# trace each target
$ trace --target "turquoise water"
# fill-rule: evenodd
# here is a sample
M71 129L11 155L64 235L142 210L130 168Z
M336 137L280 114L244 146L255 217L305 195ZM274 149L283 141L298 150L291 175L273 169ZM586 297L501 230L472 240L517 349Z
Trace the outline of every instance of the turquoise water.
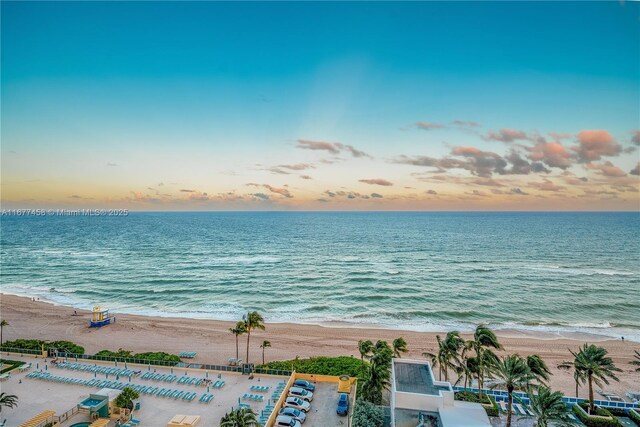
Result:
M585 331L640 340L640 213L273 213L135 213L125 217L2 217L1 276L3 292L37 297L80 308L90 308L95 302L119 312L236 320L250 308L264 313L267 321L365 325L422 330L470 329L480 321L495 327L556 331Z

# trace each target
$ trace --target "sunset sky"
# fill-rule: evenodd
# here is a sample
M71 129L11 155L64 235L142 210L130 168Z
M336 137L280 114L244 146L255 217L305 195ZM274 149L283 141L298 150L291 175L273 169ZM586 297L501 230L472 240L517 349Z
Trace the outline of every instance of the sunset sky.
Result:
M139 210L640 210L640 2L552 2L270 3L191 3L2 2L1 147L2 208L55 207L125 208Z

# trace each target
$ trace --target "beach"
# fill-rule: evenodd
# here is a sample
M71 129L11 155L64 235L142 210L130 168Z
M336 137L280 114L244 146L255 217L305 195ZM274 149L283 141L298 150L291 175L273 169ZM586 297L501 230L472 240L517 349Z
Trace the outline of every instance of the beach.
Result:
M92 354L103 349L116 350L120 348L136 352L163 351L176 354L182 351L193 351L199 353L193 363L225 364L228 358L235 357L235 340L229 329L234 322L173 317L154 317L116 313L116 323L100 329L88 329L89 312L68 307L1 293L0 316L9 322L2 333L5 341L20 338L50 340L69 340L84 346L86 352ZM254 331L251 336L250 362L261 363L260 342L268 339L273 346L265 351L265 361L322 356L358 356L357 341L363 339L391 341L400 336L406 338L409 350L403 358L422 358L421 354L426 351L435 352L437 333L349 327L332 327L286 323L266 323L266 331ZM571 372L557 369L557 365L571 358L568 348L576 349L586 342L595 343L606 348L617 366L624 371L619 374L620 381L605 386L604 390L624 396L625 391L640 389L640 373L635 373L630 363L634 350L640 349L640 344L580 333L558 335L550 333L501 330L496 331L505 350L502 354L518 353L522 355L539 354L554 373L549 384L569 396L575 395L575 385ZM245 359L246 335L240 337L240 357ZM588 389L581 387L579 396L586 397Z

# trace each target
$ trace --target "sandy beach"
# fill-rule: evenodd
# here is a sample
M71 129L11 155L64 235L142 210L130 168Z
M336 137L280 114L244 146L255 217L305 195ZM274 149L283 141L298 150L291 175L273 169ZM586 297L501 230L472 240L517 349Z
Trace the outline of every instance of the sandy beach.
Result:
M116 350L120 348L136 352L153 351L166 351L172 353L183 351L194 351L198 353L195 362L225 364L227 359L235 356L235 338L229 331L233 323L223 321L116 314L117 323L98 330L88 328L89 312L80 310L74 316L74 309L24 297L0 294L0 317L10 323L3 331L4 341L19 338L53 340L68 340L83 345L89 354L103 349ZM404 357L421 358L424 351L434 351L436 346L436 333L345 327L330 327L284 323L268 323L265 330L252 333L250 358L252 362L261 362L260 342L267 339L273 344L266 352L266 361L325 355L330 356L344 355L358 357L357 341L361 339L381 339L390 341L402 335L408 343L409 351ZM571 358L568 348L574 349L586 342L597 343L607 349L617 366L624 371L619 374L620 382L606 386L605 390L623 395L627 391L640 389L640 373L635 373L630 363L634 350L640 349L640 343L609 339L581 334L567 336L517 331L504 330L497 331L506 353L535 354L542 356L553 373L550 386L572 396L576 393L571 372L557 370L556 365ZM240 338L240 357L244 358L246 335ZM580 396L585 397L588 389L581 387Z

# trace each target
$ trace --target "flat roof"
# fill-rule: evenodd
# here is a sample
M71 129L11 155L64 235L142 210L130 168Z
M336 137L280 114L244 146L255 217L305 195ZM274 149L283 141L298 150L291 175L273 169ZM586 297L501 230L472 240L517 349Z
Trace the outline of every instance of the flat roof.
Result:
M460 401L455 401L453 406L441 408L439 414L443 427L490 427L491 424L485 410L480 404Z
M395 361L394 366L396 390L400 392L405 392L434 395L439 395L440 388L434 385L430 368L428 364L407 363L399 361Z

